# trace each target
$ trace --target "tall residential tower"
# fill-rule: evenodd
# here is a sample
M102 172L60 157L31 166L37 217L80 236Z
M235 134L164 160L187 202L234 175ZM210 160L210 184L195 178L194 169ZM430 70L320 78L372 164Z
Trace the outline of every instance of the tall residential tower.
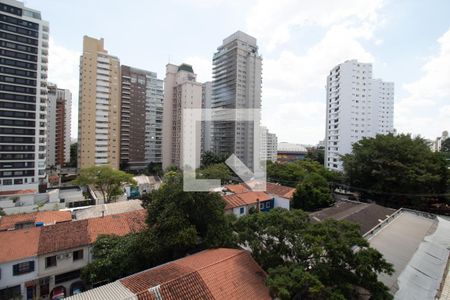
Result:
M37 192L40 184L44 188L46 184L46 132L48 49L49 27L48 22L41 19L41 12L25 7L22 2L11 0L2 0L0 4L0 191L8 191L30 189Z
M349 60L333 68L327 78L326 136L325 159L325 167L332 170L342 171L343 168L340 156L351 152L353 143L357 142L365 137L373 137L379 134L386 134L394 132L393 123L394 101L394 83L372 78L372 65L368 63L361 63L355 60Z
M262 65L262 58L259 54L256 39L238 30L237 32L223 40L223 44L218 48L213 58L213 74L212 103L211 107L214 109L261 109ZM259 154L259 151L254 149L254 139L260 136L254 137L254 126L259 126L260 115L255 122L242 121L238 122L214 121L213 126L213 151L219 154L230 154L234 153L247 167L253 168L254 153Z
M122 88L121 109L121 167L127 169L145 169L149 163L162 163L162 129L163 107L163 81L157 78L156 73L123 65L121 67Z
M54 84L48 82L48 97L47 120L47 167L58 166L62 166L70 161L71 128L71 111L72 93L67 89L60 89Z
M202 109L202 84L196 81L196 76L191 65L183 64L177 66L169 63L166 67L166 76L164 82L164 102L163 125L163 170L172 165L183 168L183 150L194 155L199 167L200 160L201 140L201 126L196 126L193 134L196 138L196 143L189 143L190 149L183 149L183 110L186 108Z
M78 168L82 168L97 165L103 165L107 164L114 168L119 168L120 148L120 107L121 103L120 88L121 81L120 76L120 64L118 58L109 54L104 48L104 40L84 36L83 41L83 53L80 59L79 117L78 136Z

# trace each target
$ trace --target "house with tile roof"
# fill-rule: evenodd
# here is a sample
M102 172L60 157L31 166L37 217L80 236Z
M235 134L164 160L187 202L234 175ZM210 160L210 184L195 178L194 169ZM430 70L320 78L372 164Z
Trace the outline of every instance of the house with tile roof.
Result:
M40 212L25 213L9 215L4 216L0 218L0 231L26 228L38 226L42 226L51 225L62 222L68 222L72 221L72 216L70 211L38 211Z
M276 207L284 208L289 210L291 200L295 191L294 188L283 186L279 184L266 182L265 185L265 192L254 192L249 186L244 183L224 186L223 191L225 195L223 197L227 205L225 209L227 213L233 212L237 216L246 215L251 207L256 207L256 200L262 201L266 201L271 198L271 202L260 206L260 211L267 211Z
M223 195L223 198L226 203L225 209L225 213L232 213L239 217L248 214L251 208L257 209L261 211L268 211L274 208L274 197L271 196L264 192L249 191L244 193Z
M170 299L215 299L219 300L248 299L262 300L272 299L265 284L266 274L246 250L220 248L206 250L126 277L104 286L67 298L71 300L93 300L108 299L112 300L135 299L147 300Z
M80 280L80 270L93 260L90 250L93 244L100 235L111 234L121 236L134 232L139 232L146 228L146 210L141 209L136 211L76 221L56 223L55 225L0 232L0 267L2 274L13 274L8 277L0 277L0 299L8 298L3 296L12 293L18 293L22 295L30 295L45 298L49 297L55 289L63 290L66 296L71 295L75 289L83 289L84 285ZM15 269L19 270L18 274Z

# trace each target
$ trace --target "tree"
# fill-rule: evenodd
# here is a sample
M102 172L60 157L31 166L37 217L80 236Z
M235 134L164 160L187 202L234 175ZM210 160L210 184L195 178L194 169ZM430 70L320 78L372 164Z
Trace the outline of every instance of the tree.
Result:
M272 182L276 182L284 185L294 187L305 178L305 176L312 173L316 173L320 175L330 182L336 182L341 181L340 175L338 173L331 171L327 169L321 164L315 161L309 160L299 160L294 162L282 163L274 163L269 161L267 164L267 174L268 180Z
M99 236L93 246L92 253L94 260L81 270L81 278L90 285L110 282L146 269L152 267L158 260L157 240L148 239L148 231L141 233L133 233L125 236L107 235Z
M201 160L201 166L203 167L207 167L211 165L216 164L224 163L229 156L230 155L222 154L215 154L214 152L210 151L204 151L206 152L202 153Z
M162 165L163 164L159 163L152 162L148 164L147 167L148 174L160 176L162 173Z
M206 192L183 192L182 178L181 174L170 172L165 175L162 186L157 190L151 191L147 204L148 214L147 223L152 235L158 241L163 253L165 253L167 259L172 259L180 257L193 250L220 247L229 247L234 245L232 230L229 221L224 214L225 203L219 194Z
M223 163L220 163L216 164L212 164L197 170L197 176L198 178L207 179L221 179L221 184L225 184L227 182L231 180L232 172L228 166Z
M365 138L353 145L353 152L342 157L346 177L348 182L353 188L362 192L364 196L394 207L407 206L419 209L423 209L427 207L430 200L441 198L436 195L445 193L447 181L449 174L445 159L441 154L431 151L426 141L419 137L413 138L409 135L390 135L378 135L374 138Z
M105 203L111 202L114 198L122 193L122 186L126 184L136 185L137 184L132 175L122 171L114 169L106 165L101 166L94 166L85 168L81 170L79 176L74 182L75 184L80 185L92 185L101 192Z
M391 265L385 261L378 251L370 247L367 241L361 236L358 226L347 222L331 220L313 224L309 220L308 215L300 210L286 210L277 208L265 213L258 213L242 217L236 222L235 229L238 235L238 242L249 247L254 258L268 273L267 284L273 295L282 299L358 299L358 288L362 288L368 291L374 299L391 299L388 288L378 281L377 276L381 273L391 274L393 270Z
M310 211L318 209L332 205L334 202L327 180L322 176L316 173L313 173L306 175L303 181L297 185L296 190L293 196L293 207L296 208L305 210Z
M440 151L444 153L450 153L450 138L448 138L444 140L441 145L441 149Z
M76 168L77 166L77 160L78 152L77 154L78 147L78 143L72 143L70 146L70 159L69 166L73 168Z
M310 147L312 148L309 148L307 153L306 158L317 162L322 165L324 164L324 148Z
M7 215L6 214L3 209L3 208L0 207L0 217L3 216Z

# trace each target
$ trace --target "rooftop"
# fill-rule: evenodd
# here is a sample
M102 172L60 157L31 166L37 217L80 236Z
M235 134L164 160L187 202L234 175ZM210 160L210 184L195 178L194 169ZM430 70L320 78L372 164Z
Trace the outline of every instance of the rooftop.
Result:
M390 288L391 293L395 295L395 299L435 299L441 284L445 277L445 269L448 261L450 250L450 220L446 218L402 209L393 216L375 233L367 237L370 245L382 253L386 260L394 265L395 273L391 276L382 274L378 278Z
M97 218L75 221L58 223L54 225L41 227L34 227L22 230L0 231L0 262L13 261L35 255L46 254L84 246L94 243L98 236L102 234L111 234L121 236L134 232L142 231L145 227L146 210L142 209L137 211Z
M122 201L105 204L97 205L88 208L75 211L75 219L79 220L98 217L117 214L139 210L143 209L141 200L130 200L128 201Z
M114 282L110 288L126 294L120 286L124 287L139 299L234 299L271 299L269 292L265 284L266 275L247 251L234 249L219 248L206 250L130 276ZM122 295L113 294L107 289L101 287L67 298L73 300L118 299L125 299Z
M45 225L53 224L57 223L71 221L72 217L70 211L43 211L41 212L36 212L23 214L19 214L7 215L0 218L0 231L4 230L8 230L15 229L16 224L32 223L33 227L36 222L41 222Z
M0 196L8 196L25 195L34 194L38 192L34 189L22 189L24 190L20 190L4 191L0 191Z
M271 183L267 182L266 185L266 192L270 194L277 195L277 196L285 198L290 199L292 198L295 191L295 188L293 188L274 183Z
M306 153L307 151L307 150L304 146L300 144L296 144L284 142L280 142L279 144L278 142L278 149L277 147L278 152L302 152Z
M362 234L366 233L376 226L382 221L395 212L395 210L372 203L365 203L353 201L337 201L332 207L326 208L309 214L312 221L319 222L326 219L345 220L359 225Z
M253 204L256 204L258 200L262 202L263 201L271 200L273 197L270 196L264 192L246 192L244 193L236 194L224 195L223 198L225 201L227 205L226 205L225 209L231 209L237 207Z

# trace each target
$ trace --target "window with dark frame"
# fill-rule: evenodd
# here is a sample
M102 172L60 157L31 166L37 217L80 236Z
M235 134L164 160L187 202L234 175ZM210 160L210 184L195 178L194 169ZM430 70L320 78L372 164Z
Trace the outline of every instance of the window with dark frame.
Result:
M13 276L16 276L32 272L34 271L34 261L27 261L29 262L24 262L13 265Z
M55 267L57 265L57 261L56 256L48 256L50 257L46 257L46 261L45 266L46 268Z
M79 260L83 259L83 249L79 249L81 250L73 251L73 261Z

